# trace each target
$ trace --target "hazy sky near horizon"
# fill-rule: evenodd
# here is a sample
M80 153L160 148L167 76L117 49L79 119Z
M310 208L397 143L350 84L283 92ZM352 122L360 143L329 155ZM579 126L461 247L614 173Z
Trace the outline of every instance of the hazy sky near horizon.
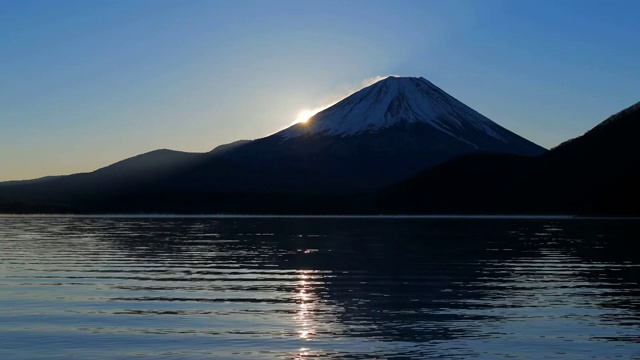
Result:
M168 0L62 0L56 1L2 0L0 8L0 181L88 171L159 147L200 153L234 140L260 138L291 125L301 110L316 108L335 101L381 75L424 76L445 91L501 125L547 148L587 131L608 116L640 100L640 20L640 1L547 0L331 1Z

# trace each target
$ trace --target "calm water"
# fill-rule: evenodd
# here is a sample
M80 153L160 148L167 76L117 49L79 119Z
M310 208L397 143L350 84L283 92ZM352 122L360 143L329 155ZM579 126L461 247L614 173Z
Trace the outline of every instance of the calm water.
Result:
M640 358L640 254L632 250L640 239L640 221L630 220L501 219L287 219L0 217L0 359L108 358L242 359L365 358L421 359L428 358Z

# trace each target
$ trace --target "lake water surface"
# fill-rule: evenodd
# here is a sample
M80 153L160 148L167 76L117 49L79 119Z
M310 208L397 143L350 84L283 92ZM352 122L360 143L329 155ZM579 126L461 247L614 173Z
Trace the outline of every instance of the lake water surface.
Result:
M283 359L328 358L344 359L507 358L531 359L550 358L640 358L640 253L633 251L640 240L640 220L582 219L454 219L438 218L388 219L292 218L0 217L0 359L109 359L142 358L201 359Z

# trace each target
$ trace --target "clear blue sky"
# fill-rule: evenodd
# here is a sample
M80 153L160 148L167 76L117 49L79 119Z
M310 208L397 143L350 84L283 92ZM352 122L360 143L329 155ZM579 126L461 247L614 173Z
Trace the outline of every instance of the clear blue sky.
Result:
M99 0L59 1L1 0L0 5L0 180L32 178L47 175L89 171L131 156L159 148L201 152L230 141L263 137L290 125L301 110L322 106L358 88L366 79L384 75L423 76L463 102L507 128L547 148L581 134L611 114L640 100L640 1L539 0L403 1L289 1Z

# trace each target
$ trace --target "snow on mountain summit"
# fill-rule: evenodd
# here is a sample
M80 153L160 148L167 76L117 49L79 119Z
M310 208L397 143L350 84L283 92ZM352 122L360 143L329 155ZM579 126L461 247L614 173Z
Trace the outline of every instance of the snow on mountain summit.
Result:
M425 123L463 141L459 134L469 126L473 127L502 142L507 142L503 128L492 121L454 98L424 78L406 77L387 77L349 96L341 101L311 117L306 123L297 124L279 133L286 139L309 134L317 134L347 136L376 132L403 122L412 123Z

